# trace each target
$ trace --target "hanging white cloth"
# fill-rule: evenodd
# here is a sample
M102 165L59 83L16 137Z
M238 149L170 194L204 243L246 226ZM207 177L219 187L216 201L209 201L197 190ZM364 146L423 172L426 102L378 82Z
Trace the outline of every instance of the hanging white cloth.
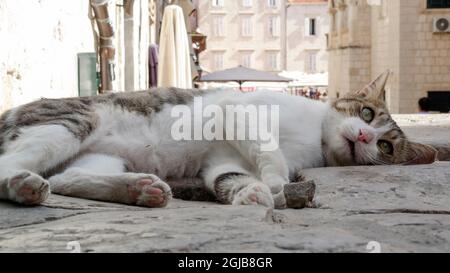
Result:
M184 17L182 9L176 5L170 5L165 8L162 24L160 41L158 75L158 87L174 87L186 89L192 88L191 64L190 55L190 49Z

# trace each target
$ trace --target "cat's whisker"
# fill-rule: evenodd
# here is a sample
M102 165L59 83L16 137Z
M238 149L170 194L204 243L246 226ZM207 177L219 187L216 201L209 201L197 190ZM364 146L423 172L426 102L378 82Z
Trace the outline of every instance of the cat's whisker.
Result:
M377 158L375 154L374 156L369 150L365 148L361 148L361 150L360 151L363 157L364 158L368 159L368 160L370 164L379 165L389 165L389 163Z
M389 165L389 163L382 160L378 159L373 156L370 155L370 156L372 163L376 164L377 165Z

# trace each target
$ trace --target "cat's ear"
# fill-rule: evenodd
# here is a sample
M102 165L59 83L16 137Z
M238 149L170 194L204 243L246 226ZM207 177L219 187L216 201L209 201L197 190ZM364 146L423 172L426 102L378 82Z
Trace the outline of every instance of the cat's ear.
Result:
M355 95L367 98L371 98L384 101L385 97L385 87L391 73L391 70L386 70L383 74L379 75L376 79L367 85L363 88L353 93L355 94Z
M417 165L430 164L434 163L437 159L438 151L434 148L428 145L421 144L413 142L409 142L410 146L408 151L407 152L407 159L404 165Z

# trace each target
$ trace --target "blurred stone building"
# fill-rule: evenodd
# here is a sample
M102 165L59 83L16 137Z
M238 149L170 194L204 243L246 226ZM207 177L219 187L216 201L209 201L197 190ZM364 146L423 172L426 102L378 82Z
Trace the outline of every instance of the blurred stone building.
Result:
M312 73L328 71L328 59L326 49L326 35L328 27L327 0L206 0L194 0L198 11L198 24L200 31L207 36L207 50L200 55L200 61L204 69L209 72L235 67L239 65L255 69L274 72L285 70L297 70Z
M446 23L450 21L450 1L436 0L329 0L329 7L331 26L329 37L329 64L330 76L329 87L330 95L337 97L350 90L357 90L367 83L378 74L388 69L393 70L393 76L390 80L387 89L386 98L388 106L392 113L412 113L417 112L417 103L420 98L429 96L433 103L433 111L449 112L450 108L450 29Z
M89 1L70 1L48 0L39 1L17 0L6 0L0 2L0 113L9 108L43 97L75 96L78 92L77 72L77 53L84 52L94 52L94 38L90 21L88 17Z
M1 0L0 5L0 92L0 113L9 108L29 102L43 97L50 98L70 97L87 94L78 89L86 85L80 81L80 77L87 77L89 81L87 90L96 93L98 85L96 50L98 34L90 5L90 0L77 1L67 0L43 0L39 1L19 0ZM163 0L114 0L108 2L109 19L114 29L113 45L115 49L113 85L115 91L144 89L148 87L148 48L150 43L157 43L163 6Z
M37 1L20 0L1 0L0 5L0 76L0 113L12 107L42 98L55 98L81 96L97 94L98 90L106 92L134 91L149 88L150 46L159 44L161 24L165 7L171 4L179 5L183 10L189 36L198 47L191 50L193 72L197 72L199 66L196 58L199 52L205 48L203 35L194 31L196 25L195 8L191 0L44 0ZM98 45L108 39L108 58L108 74L100 74L102 50ZM100 38L99 22L107 31L108 37L104 36ZM110 79L106 91L101 85L106 77ZM101 16L107 14L108 18L95 18L95 12L101 10Z

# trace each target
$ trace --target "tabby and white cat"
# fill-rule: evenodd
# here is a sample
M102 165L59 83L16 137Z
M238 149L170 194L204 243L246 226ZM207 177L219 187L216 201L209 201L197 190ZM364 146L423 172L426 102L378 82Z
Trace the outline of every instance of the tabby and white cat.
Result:
M431 147L408 141L404 134L391 118L383 101L384 89L389 73L387 72L359 91L348 93L345 97L325 103L273 92L240 93L231 91L212 91L161 89L139 92L110 94L87 98L45 99L15 108L3 114L0 120L0 198L28 205L36 205L45 201L50 192L70 196L135 205L153 207L164 207L171 198L171 189L163 180L202 177L205 185L222 202L228 204L258 204L271 207L282 208L287 206L282 189L301 169L329 166L388 164L421 164L435 162L436 150ZM280 105L279 150L264 152L259 141L175 141L171 136L171 125L175 121L170 112L174 106L182 104L191 107L195 96L202 96L205 105Z

